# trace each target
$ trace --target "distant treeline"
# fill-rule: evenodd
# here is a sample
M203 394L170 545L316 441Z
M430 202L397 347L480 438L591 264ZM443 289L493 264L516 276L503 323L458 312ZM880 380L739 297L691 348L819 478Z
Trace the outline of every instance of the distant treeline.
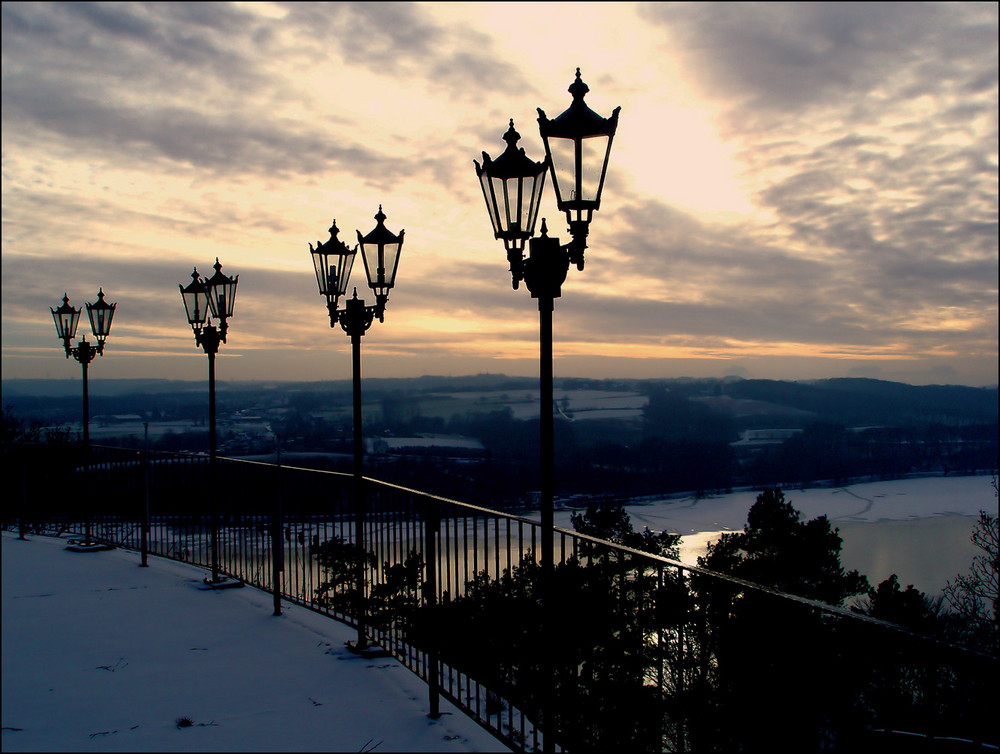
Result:
M996 469L998 454L998 389L957 386L915 386L869 379L838 379L798 382L728 378L724 380L556 380L557 390L637 391L648 398L641 418L568 421L556 412L557 494L629 498L683 491L710 492L740 486L804 485L819 480L837 481L860 477L891 478L913 473L963 473ZM539 421L515 419L511 409L486 406L447 417L421 414L423 395L453 392L537 390L537 379L480 375L472 377L365 380L365 435L432 433L460 434L480 440L486 452L457 454L437 449L366 458L366 473L400 484L472 502L499 507L518 505L538 489ZM349 470L351 448L350 383L342 381L326 383L220 383L216 402L221 415L238 411L260 413L280 433L284 450L322 454L312 465ZM197 383L169 383L174 390L155 392L156 382L145 382L141 392L91 396L91 416L131 414L152 422L178 419L204 425L207 410L204 386ZM80 420L80 396L27 395L22 384L12 396L4 395L4 405L22 420L50 425ZM204 450L207 440L203 431L167 434L155 441L154 450ZM785 429L772 442L740 442L748 430Z

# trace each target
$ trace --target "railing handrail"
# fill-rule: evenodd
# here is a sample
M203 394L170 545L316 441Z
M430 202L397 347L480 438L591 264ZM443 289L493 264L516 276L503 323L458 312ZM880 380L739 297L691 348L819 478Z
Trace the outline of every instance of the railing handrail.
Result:
M991 742L995 735L956 713L983 707L972 688L990 688L1000 657L952 642L951 633L939 638L840 606L800 596L562 527L554 527L558 578L581 589L561 595L567 629L594 621L581 640L550 643L537 630L547 598L538 603L540 520L362 476L369 512L352 521L351 490L357 477L350 473L223 456L216 459L232 490L224 510L206 513L201 498L212 460L208 455L90 445L89 463L79 465L81 446L65 446L64 464L41 456L39 481L25 474L24 487L53 492L51 509L36 505L29 515L60 522L60 531L79 531L85 515L88 543L93 516L103 519L94 538L129 548L138 545L137 515L141 515L144 565L151 520L155 528L149 552L205 567L210 551L215 584L217 527L223 554L217 571L274 593L276 616L282 599L358 627L429 684L432 711L440 694L511 746L529 751L552 730L559 745L575 746L633 737L647 742L651 723L681 751L690 750L687 736L704 734L696 718L735 692L754 710L753 691L739 680L750 642L764 640L758 676L777 690L810 683L808 660L801 667L789 636L802 636L830 652L825 661L858 670L860 679L842 685L858 705L877 705L879 721L904 721L928 735L961 731ZM602 723L566 707L552 719L538 703L539 657L553 651L568 663L560 672L567 706L577 702L611 704L624 724ZM950 684L948 700L938 710L917 694L899 708L887 692L910 693L894 672ZM119 493L68 506L60 491L70 479ZM620 702L651 687L660 698L654 713L640 702L634 718ZM344 577L357 552L366 559L362 575ZM810 710L822 710L823 686L810 686L817 695ZM618 685L624 677L638 679L637 692ZM680 694L681 706L661 706L670 694ZM714 674L707 697L699 698L708 673ZM842 724L856 725L859 717L842 712ZM608 689L620 689L622 699L603 698ZM372 528L357 525L368 514Z
M782 591L728 574L689 564L554 525L554 532L573 539L636 557L678 570L701 575L762 594L785 600L832 615L869 624L910 638L932 643L943 649L976 658L996 660L996 657L975 649L952 643L914 631L906 627L850 609ZM364 483L480 514L502 518L539 528L542 523L534 519L461 501L363 475ZM351 473L224 456L216 456L219 461L335 476L347 480L354 479ZM92 445L91 447L117 451L146 452L169 456L210 460L207 455L170 451L158 451L108 446Z

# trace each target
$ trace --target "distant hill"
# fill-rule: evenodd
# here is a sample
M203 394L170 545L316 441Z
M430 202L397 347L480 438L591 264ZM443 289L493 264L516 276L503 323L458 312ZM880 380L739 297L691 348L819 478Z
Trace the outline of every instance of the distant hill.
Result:
M995 471L998 449L998 387L919 386L868 379L832 379L805 381L726 379L555 379L557 493L625 499L687 491L726 490L735 486L800 485L859 477L887 479L915 473L981 473ZM538 491L538 378L483 374L459 377L364 379L364 433L385 440L366 459L366 472L390 482L490 507L517 507ZM224 453L272 452L277 431L287 452L331 470L347 470L351 450L352 384L350 380L305 382L219 382L216 398ZM137 447L148 430L154 450L207 450L207 382L195 381L102 379L91 385L90 410L92 435ZM82 416L79 380L13 380L3 382L4 417L46 427L78 427ZM413 439L445 436L475 443L473 458L463 449Z
M917 386L880 380L845 378L804 381L788 381L728 378L722 379L608 380L567 378L555 380L557 390L630 391L648 395L664 390L679 400L697 402L703 409L735 418L741 426L803 426L820 421L849 426L891 426L996 424L998 419L998 388L948 385ZM205 380L103 379L90 382L92 413L155 410L159 403L190 404L200 411L207 388ZM455 377L435 376L364 379L365 399L378 400L395 395L417 397L426 393L537 390L538 378L488 374ZM271 405L287 401L290 396L310 394L316 404L341 402L350 396L351 380L304 382L256 381L219 381L219 398L232 404ZM12 406L17 414L27 417L51 412L58 408L78 412L80 380L4 380L2 387L3 406Z
M735 398L758 400L810 413L824 420L848 426L871 424L903 425L926 424L994 423L998 420L998 389L947 385L917 386L871 379L839 378L806 382L792 382L761 380L746 380L728 383L724 388L724 393Z
M425 376L413 378L364 378L364 387L369 390L419 392L446 390L455 391L522 388L537 386L537 378L508 377L504 375L482 374L462 377ZM89 381L90 396L105 396L180 393L206 390L206 380L130 379L102 379ZM13 397L63 397L81 395L80 379L9 379L2 382L3 401ZM262 391L279 389L288 391L339 392L352 389L351 379L319 381L218 381L217 389L229 391Z

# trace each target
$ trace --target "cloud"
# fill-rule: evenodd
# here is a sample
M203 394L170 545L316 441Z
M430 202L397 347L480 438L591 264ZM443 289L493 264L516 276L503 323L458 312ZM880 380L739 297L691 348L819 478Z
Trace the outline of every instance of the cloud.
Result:
M685 70L722 109L727 139L740 144L744 176L752 176L755 201L761 213L730 234L751 241L743 255L714 228L682 226L683 243L666 244L671 261L664 272L684 272L686 280L714 279L712 302L725 287L746 303L739 320L726 325L733 335L787 337L799 342L819 342L836 332L836 340L847 345L944 347L955 352L994 350L997 297L997 7L981 4L846 3L738 4L642 5L639 10L685 52ZM751 288L782 298L789 322L756 317L762 299ZM630 217L642 237L656 238L654 224ZM644 248L640 238L630 248Z
M907 3L773 3L642 4L639 14L669 30L672 41L681 47L689 61L687 71L715 96L736 98L742 112L762 111L786 116L839 101L862 102L861 109L870 106L861 99L903 74L906 96L911 98L957 84L966 89L988 89L989 75L983 76L983 60L996 64L996 8L985 4ZM904 74L915 68L922 76L911 80Z
M533 90L529 79L516 67L501 59L492 50L494 44L488 35L461 24L444 25L435 22L427 11L414 3L286 3L286 23L332 47L347 64L367 68L379 74L427 81L432 88L445 90L452 100L481 101L488 96L521 94Z
M88 150L109 160L127 154L136 161L157 169L207 170L219 177L227 174L278 177L317 175L339 168L352 172L376 186L387 186L397 175L421 171L425 166L418 162L403 162L356 144L345 144L330 133L275 119L249 119L225 112L205 113L174 106L144 106L133 109L80 98L67 86L32 85L24 87L13 85L4 89L3 102L8 121L14 128L44 127L71 141L75 151ZM53 110L48 102L59 101L59 110ZM62 117L67 111L75 116Z
M300 58L311 66L360 66L380 74L427 81L456 99L476 100L488 93L528 90L525 78L509 64L496 62L489 54L489 40L482 34L432 25L418 7L407 4L288 4L283 20L267 19L228 4L109 4L71 3L3 6L3 118L13 138L39 138L38 128L50 134L53 148L69 142L75 155L114 161L126 156L149 169L240 176L284 177L329 175L340 170L383 191L401 178L420 175L444 182L453 176L439 158L406 159L362 143L365 102L341 102L340 113L314 104L328 93L310 91L287 77L284 66ZM316 118L301 118L302 107L314 110ZM291 106L294 117L279 114Z
M217 256L241 276L241 308L234 354L275 348L288 357L330 340L329 325L305 252L336 216L349 239L383 201L393 229L408 228L401 273L386 319L365 347L401 365L499 355L531 370L537 355L537 312L527 290L511 291L500 244L492 239L471 165L482 149L497 154L508 118L514 116L529 154L540 155L530 122L536 105L565 95L558 56L594 69L592 88L623 108L620 136L583 274L572 271L557 306L556 340L565 355L601 363L688 357L755 360L793 353L804 359L958 359L995 359L997 307L997 11L989 4L639 4L625 8L593 3L567 34L540 52L490 5L389 3L6 3L3 12L3 201L4 345L28 345L32 330L48 329L46 306L58 303L53 279L80 302L100 285L122 301L121 331L140 350L141 334L191 350L173 286ZM728 215L684 211L666 196L684 197L686 183L706 197L729 191ZM566 11L557 4L537 4L533 19L552 24ZM562 219L545 198L549 227L562 233ZM664 132L678 148L667 157Z

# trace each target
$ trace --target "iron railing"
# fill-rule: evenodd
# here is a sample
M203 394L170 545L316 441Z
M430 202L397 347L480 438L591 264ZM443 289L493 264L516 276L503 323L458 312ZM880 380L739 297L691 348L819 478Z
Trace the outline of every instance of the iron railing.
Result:
M212 569L212 522L217 530L217 568L222 573L274 594L276 613L283 599L356 626L362 613L369 638L428 683L430 714L437 715L440 696L450 700L503 742L521 751L853 751L908 741L942 751L996 747L997 657L915 634L845 609L793 596L563 529L555 529L554 569L546 575L538 563L541 532L539 522L365 478L366 523L360 544L355 538L352 475L222 458L213 478L208 457L91 447L87 459L79 447L16 446L4 448L5 468L21 468L20 505L6 510L4 523L38 531L87 532L96 540Z

